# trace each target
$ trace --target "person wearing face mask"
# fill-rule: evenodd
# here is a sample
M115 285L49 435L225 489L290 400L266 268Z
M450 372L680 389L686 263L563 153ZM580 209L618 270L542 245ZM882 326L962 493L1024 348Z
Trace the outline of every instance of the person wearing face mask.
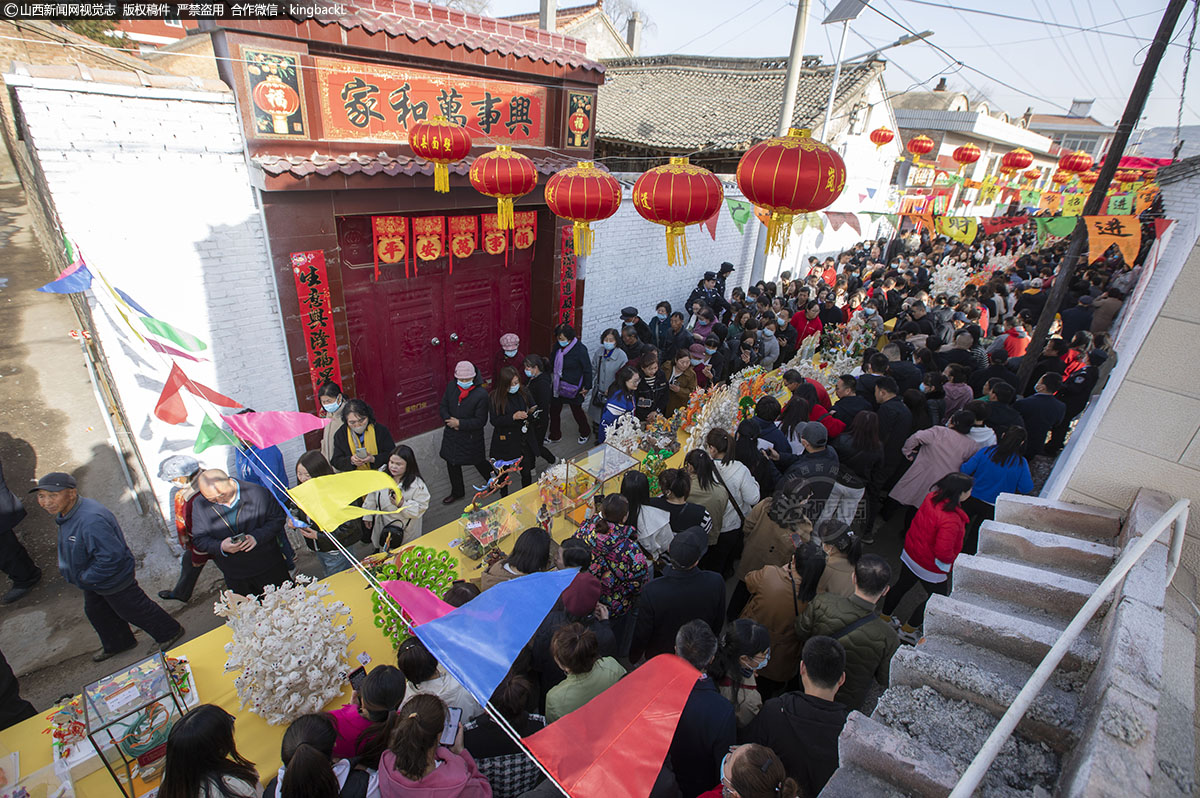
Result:
M387 510L386 514L364 516L364 521L371 527L371 541L376 551L393 549L397 546L413 542L423 534L422 520L431 500L429 488L421 477L415 454L411 447L400 443L391 452L387 461L379 470L391 476L397 482L394 489L373 492L364 499L364 509Z
M492 469L487 460L484 442L484 431L488 418L488 395L473 364L468 361L459 361L454 370L455 382L448 385L439 404L439 412L445 424L439 456L446 462L452 493L443 499L443 504L451 504L464 497L463 465L473 465L485 481L491 477Z
M713 373L708 363L709 356L706 352L705 344L695 343L689 347L690 360L697 379L697 386L702 389L708 388L714 381Z
M756 684L755 674L769 663L771 652L771 637L766 627L750 618L740 618L727 624L719 639L719 648L708 673L710 678L714 680L721 694L732 703L735 710L737 727L743 728L751 722L761 709L763 700Z
M508 366L517 370L520 376L525 354L521 349L519 336L514 333L506 333L499 338L500 348L494 358L492 376L494 381L501 368Z
M780 346L777 337L777 324L776 317L772 315L762 317L762 325L759 332L760 333L759 346L762 354L760 364L767 370L773 369L780 354Z
M884 329L883 325L884 323L881 310L882 302L875 299L870 299L863 304L860 312L863 320L873 331L877 335L881 335Z
M561 440L561 412L564 405L569 406L579 430L578 444L585 444L590 436L591 427L583 406L593 384L591 364L586 346L578 340L573 325L561 324L555 330L556 349L553 360L552 378L553 398L550 408L549 439L552 443Z
M302 525L298 526L289 518L286 524L290 529L298 529L307 548L315 553L322 566L324 577L349 569L351 563L328 536L314 527L302 509L292 504L292 516ZM318 450L307 452L299 458L295 468L297 484L302 484L312 479L335 474L333 468ZM331 533L341 545L348 548L362 538L362 523L357 519L350 519Z
M665 413L668 393L665 373L659 363L659 354L655 352L647 352L638 365L639 381L636 393L636 403L635 414L640 421L645 422L653 415Z
M202 469L197 460L189 455L174 455L167 458L160 464L158 477L171 484L168 501L172 508L176 535L183 552L180 562L180 575L174 587L170 590L158 591L159 598L187 603L191 597L201 571L210 558L208 554L195 548L192 539L192 509L197 490L194 481Z
M620 417L634 412L636 407L637 389L640 379L639 372L627 364L617 371L606 392L606 398L601 417L597 422L598 443L603 443L610 429Z
M704 357L710 377L711 382L722 383L728 379L730 366L728 354L723 345L723 341L718 334L708 336L703 345Z
M697 385L696 374L692 367L690 357L690 348L681 347L675 351L673 359L664 362L662 368L666 375L668 392L667 397L666 414L669 418L677 411L687 406L692 393L696 390Z
M807 302L802 313L798 312L791 318L791 324L797 333L798 346L802 346L805 339L813 335L819 335L822 331L824 326L819 317L820 306L816 299Z
M366 470L381 464L375 461L395 447L394 440L386 427L376 422L373 409L362 400L354 399L345 402L341 413L344 423L343 433L336 437L333 458L330 462L337 471Z
M495 386L490 395L488 404L493 429L490 452L491 459L495 461L507 461L521 458L521 478L523 488L531 485L533 463L535 456L530 440L532 397L523 386L515 369L506 365L498 373ZM507 486L501 489L501 495L506 496L508 492Z
M549 408L552 402L552 390L551 378L547 371L547 361L539 355L531 354L525 357L523 371L533 406L531 414L532 418L530 434L530 444L535 455L544 458L548 464L552 465L558 460L545 445L545 438L549 421Z
M636 307L629 306L621 310L622 329L632 326L639 340L644 343L648 343L650 338L650 330L646 322L641 319L639 315Z
M320 416L329 420L329 424L324 429L322 434L321 453L332 463L334 455L334 448L338 433L345 434L343 428L345 423L341 415L341 411L345 402L341 388L336 382L327 381L320 386L317 397L322 409Z
M587 411L588 416L594 426L599 426L608 395L608 391L618 371L622 369L630 359L625 350L618 345L618 332L610 328L601 333L600 348L592 357L592 363L595 385ZM635 338L634 340L640 350L643 346ZM632 332L633 327L625 327L626 331ZM636 359L641 359L641 351Z
M671 329L670 318L672 311L672 307L670 303L664 300L656 305L656 315L648 322L649 338L647 343L661 351L675 339L675 334Z

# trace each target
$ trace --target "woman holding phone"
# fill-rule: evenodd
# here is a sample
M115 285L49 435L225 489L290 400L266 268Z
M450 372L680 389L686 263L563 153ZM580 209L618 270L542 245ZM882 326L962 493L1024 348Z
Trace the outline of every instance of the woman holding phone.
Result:
M455 724L454 735L450 742L445 742L448 709L440 699L431 695L420 695L411 699L401 708L396 732L387 751L381 756L378 774L381 798L416 798L423 796L442 798L492 798L492 790L487 780L479 771L471 754L464 749L462 723Z
M429 506L431 494L421 475L413 449L409 445L401 444L391 450L387 462L379 469L395 479L396 487L390 490L385 489L368 494L363 501L363 509L386 511L382 514L365 516L363 520L371 528L371 542L377 552L412 542L423 534L422 519Z
M374 412L366 402L352 398L344 403L341 413L344 424L343 434L337 435L334 441L332 464L337 471L366 470L383 464L379 460L394 448L395 443L388 429L376 421Z

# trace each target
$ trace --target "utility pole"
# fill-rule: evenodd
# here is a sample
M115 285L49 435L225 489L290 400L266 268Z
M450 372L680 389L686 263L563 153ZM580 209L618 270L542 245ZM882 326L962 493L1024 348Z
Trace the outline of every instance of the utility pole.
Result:
M783 100L777 132L778 136L786 135L791 125L797 95L799 74L802 64L808 17L811 0L799 0L785 80ZM751 284L763 279L765 272L767 233L767 226L759 224L755 253L750 280Z
M1097 180L1084 206L1082 216L1093 216L1099 213L1108 188L1116 172L1132 131L1140 118L1163 54L1183 9L1189 0L1169 0L1168 4L1132 90ZM1050 326L1057 314L1081 258L1084 254L1087 243L1086 225L1080 223L1076 227L1031 341L1018 373L1018 393L1023 393L1045 343Z

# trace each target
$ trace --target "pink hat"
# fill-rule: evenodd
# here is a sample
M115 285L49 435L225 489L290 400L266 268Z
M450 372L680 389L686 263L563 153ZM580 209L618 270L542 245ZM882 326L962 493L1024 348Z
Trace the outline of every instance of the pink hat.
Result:
M457 363L454 372L454 377L459 380L466 380L475 378L476 370L472 363L468 361L461 361Z
M519 347L520 339L515 333L506 333L500 337L500 344L503 349L516 349Z
M703 358L706 354L706 350L704 345L699 343L693 343L689 348L689 352L692 357Z

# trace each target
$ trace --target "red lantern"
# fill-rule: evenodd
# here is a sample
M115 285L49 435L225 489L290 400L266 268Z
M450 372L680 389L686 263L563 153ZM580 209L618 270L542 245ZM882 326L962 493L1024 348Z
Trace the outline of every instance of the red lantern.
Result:
M831 205L843 191L846 180L846 166L840 155L823 143L811 137L810 131L792 128L785 136L773 138L754 145L740 159L736 174L737 184L747 199L770 214L768 225L767 251L775 250L781 255L785 254L794 214L818 211Z
M932 139L927 136L922 134L910 139L905 148L915 157L915 160L919 160L919 156L927 154L933 150L935 145Z
M1064 185L1072 179L1072 175L1064 171L1057 171L1052 174L1051 179L1054 184L1060 186Z
M895 133L891 130L885 127L881 127L872 131L869 137L870 141L876 145L877 150L883 146L891 142L895 138Z
M1093 158L1086 151L1078 150L1073 152L1062 155L1059 160L1059 168L1065 172L1070 173L1080 173L1088 171L1093 166Z
M711 171L689 164L687 157L672 157L668 165L656 167L641 175L635 183L632 194L635 209L643 218L666 227L668 265L687 262L686 225L700 223L712 217L723 201L723 189L720 181Z
M1030 169L1030 170L1023 172L1021 176L1024 181L1035 182L1041 177L1041 172L1037 169Z
M998 172L1006 177L1010 178L1014 174L1016 170L1012 167L1008 166L1002 164L998 169Z
M588 255L592 252L593 234L589 223L611 217L619 208L622 198L622 188L616 179L607 172L596 169L591 161L581 161L577 165L558 172L548 180L545 189L545 197L550 210L558 216L573 221L574 251L580 255Z
M1095 184L1098 180L1098 172L1094 171L1086 171L1079 175L1080 183L1090 186Z
M497 199L497 224L500 229L513 229L513 199L531 193L537 184L537 173L532 161L522 154L515 152L508 145L499 145L495 149L476 158L470 169L469 176L472 186L481 193Z
M275 74L269 74L266 79L257 84L252 93L253 102L261 110L271 116L274 135L288 135L287 118L299 109L300 98L297 92L290 86L286 84Z
M1142 179L1147 182L1155 182L1157 175L1157 168L1151 168L1142 171Z
M1136 170L1122 170L1117 171L1115 175L1116 180L1121 183L1129 183L1136 182L1140 176L1140 172Z
M430 120L419 122L413 125L409 133L409 144L416 155L434 163L434 191L440 193L449 193L449 174L448 165L461 160L470 154L473 139L467 130L441 116L437 116Z
M1033 160L1033 156L1031 152L1024 148L1018 148L1007 153L1003 156L1001 161L1003 165L1017 171L1023 170L1032 164Z
M959 169L960 173L964 167L978 161L982 154L981 150L974 144L968 143L955 149L951 156L953 160L960 165Z

